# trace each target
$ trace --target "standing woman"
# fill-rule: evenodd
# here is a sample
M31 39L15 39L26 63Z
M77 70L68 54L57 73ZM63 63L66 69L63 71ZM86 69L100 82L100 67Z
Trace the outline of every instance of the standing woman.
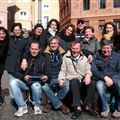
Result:
M8 38L8 34L7 30L3 27L0 27L0 106L1 108L4 104L4 100L2 96L2 92L1 81L2 75L5 67L5 63L8 50L9 39Z
M106 22L103 29L102 33L102 37L109 40L113 40L118 34L117 28L113 22Z
M40 38L40 40L41 50L44 51L47 46L47 40L52 36L59 36L59 33L60 25L59 21L55 19L52 19L48 22L47 27L47 28L44 32Z
M29 36L29 42L32 42L34 40L39 42L40 38L44 31L44 29L42 25L42 24L37 23L34 27L32 31L30 31Z
M98 40L94 35L94 27L90 26L86 26L85 31L85 37L82 41L81 39L83 49L87 50L93 54L94 55L100 48L100 44Z
M112 22L106 22L103 29L102 33L102 37L105 39L110 40L113 44L113 48L115 51L120 53L120 35L115 24Z
M60 43L61 47L66 51L70 49L70 44L73 40L74 42L75 36L75 26L73 24L69 24L69 26L68 24L64 30L60 32L60 39L61 37Z
M12 27L11 31L13 34L10 38L9 44L9 48L7 56L6 65L6 67L8 74L9 85L14 79L15 81L15 70L16 64L20 59L23 55L23 53L24 55L26 51L27 53L27 48L26 50L28 43L28 36L24 34L22 34L22 24L20 23L14 23ZM14 99L14 98L11 91L11 90L9 86L9 90L11 98Z

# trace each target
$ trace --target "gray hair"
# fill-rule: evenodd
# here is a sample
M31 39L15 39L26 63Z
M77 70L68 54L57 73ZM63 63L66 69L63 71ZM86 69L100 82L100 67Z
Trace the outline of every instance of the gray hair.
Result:
M51 42L54 38L55 39L58 41L58 45L60 42L60 38L57 36L51 36L48 40L48 44L49 46Z
M109 46L113 47L113 40L109 40L104 38L102 38L100 42L100 45L101 47L107 45L111 45Z

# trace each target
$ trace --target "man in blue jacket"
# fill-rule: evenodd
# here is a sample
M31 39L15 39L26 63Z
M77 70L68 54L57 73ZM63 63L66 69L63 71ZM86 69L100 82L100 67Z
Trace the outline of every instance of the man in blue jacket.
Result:
M92 63L92 69L93 75L97 81L96 85L98 92L98 94L100 97L102 105L102 109L101 116L103 117L107 117L110 111L109 103L108 101L107 92L110 92L110 89L114 90L117 95L114 94L115 97L116 95L117 106L117 110L114 111L112 115L114 117L120 117L120 85L120 59L119 61L120 56L117 52L116 54L113 50L112 51L113 45L110 40L102 39L100 44L101 46L100 52L99 50L97 54L96 54Z

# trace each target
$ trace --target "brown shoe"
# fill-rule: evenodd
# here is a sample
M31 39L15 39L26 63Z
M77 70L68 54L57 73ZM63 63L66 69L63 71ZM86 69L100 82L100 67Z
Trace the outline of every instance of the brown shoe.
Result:
M43 108L43 112L47 113L50 112L51 108L52 110L52 105L49 103L47 103Z
M63 104L62 104L60 108L61 112L65 114L66 114L70 113L70 109Z

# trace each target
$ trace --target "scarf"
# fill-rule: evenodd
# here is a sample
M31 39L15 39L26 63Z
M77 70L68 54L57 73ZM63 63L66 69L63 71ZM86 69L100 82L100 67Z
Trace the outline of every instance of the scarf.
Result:
M58 30L54 31L50 28L48 28L48 30L52 36L55 36L57 31Z

